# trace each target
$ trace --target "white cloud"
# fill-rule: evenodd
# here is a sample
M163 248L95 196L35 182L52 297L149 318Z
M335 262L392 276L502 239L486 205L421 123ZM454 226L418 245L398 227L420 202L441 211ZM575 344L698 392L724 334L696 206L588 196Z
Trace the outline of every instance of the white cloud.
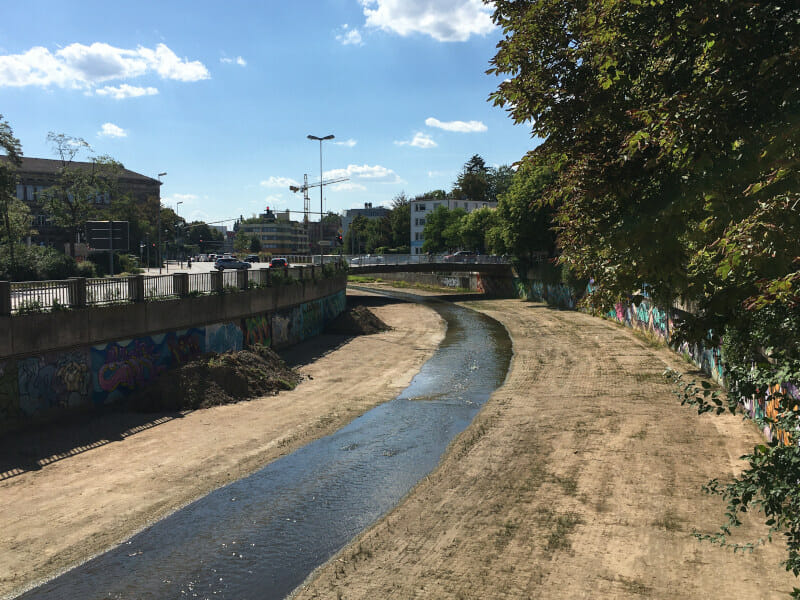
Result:
M98 132L98 136L105 137L118 138L127 137L127 132L123 129L112 123L108 122L103 124L101 130Z
M190 202L199 199L197 195L189 193L175 193L161 201L166 202Z
M345 141L334 141L333 144L343 146L350 147L354 147L357 143L357 141L353 139L349 139Z
M357 183L351 182L342 182L344 183L334 184L330 189L333 191L365 191L367 190L366 186Z
M288 189L290 185L299 186L300 184L296 181L290 178L282 177L270 176L269 178L260 182L261 187L276 188L283 188Z
M354 45L359 46L363 45L362 36L358 29L349 29L346 23L342 28L343 32L336 35L336 40L340 42L343 45Z
M277 206L286 206L287 202L280 194L276 195L274 194L266 197L263 203L265 207L274 208Z
M437 147L437 143L428 135L420 132L417 132L412 140L408 141L395 141L394 144L401 146L408 145L414 147L426 149Z
M349 165L344 169L336 169L325 172L323 176L325 180L343 177L348 177L352 179L365 179L382 183L402 183L402 181L393 170L387 168L379 165L372 166L366 165Z
M492 7L484 4L482 0L358 0L362 4L367 26L393 32L403 36L418 33L430 36L439 42L467 41L473 34L485 35L496 29L491 19Z
M443 122L431 117L425 120L425 124L430 127L440 128L447 131L467 133L476 132L484 132L488 129L486 125L479 121L455 121Z
M136 78L154 72L162 78L186 82L207 79L211 76L202 62L179 58L166 44L159 44L153 49L140 46L135 49L118 48L104 43L96 42L90 45L74 43L52 53L45 47L35 47L21 54L0 56L0 87L51 86L78 89L91 89L105 81Z
M106 86L95 90L95 94L102 96L109 96L117 100L143 96L156 95L159 93L157 88L153 87L143 87L131 86L127 84L122 84L118 87L110 86Z
M230 58L224 57L220 59L221 62L227 64L232 64L234 63L238 65L243 67L247 65L247 61L240 56L235 57L237 58Z

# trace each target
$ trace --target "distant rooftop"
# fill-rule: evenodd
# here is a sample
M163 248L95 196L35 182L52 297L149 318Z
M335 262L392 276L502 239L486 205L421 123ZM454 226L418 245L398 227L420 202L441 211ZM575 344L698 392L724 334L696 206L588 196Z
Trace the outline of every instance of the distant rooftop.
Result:
M21 172L51 175L55 175L62 165L62 161L53 159L22 157L22 163L20 167ZM120 178L128 180L138 180L144 182L158 183L158 180L124 168L122 167ZM91 162L72 161L71 165L77 167L83 167L87 168L91 166ZM7 160L6 155L0 155L0 160Z

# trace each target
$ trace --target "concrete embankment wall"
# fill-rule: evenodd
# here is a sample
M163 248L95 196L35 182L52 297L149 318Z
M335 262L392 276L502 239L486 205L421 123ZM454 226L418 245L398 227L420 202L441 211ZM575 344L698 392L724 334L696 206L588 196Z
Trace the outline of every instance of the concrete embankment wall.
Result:
M307 281L295 284L163 301L8 317L0 317L0 330L9 333L0 340L0 431L17 428L31 422L54 419L68 411L86 410L115 403L169 369L204 353L238 350L257 343L277 348L288 346L321 333L325 325L345 309L346 276Z
M661 340L674 351L688 358L704 372L710 376L721 385L725 386L725 377L721 347L708 344L674 343L671 337L675 322L681 318L682 311L676 308L666 310L653 304L650 300L645 298L640 303L628 302L618 302L612 310L603 316L633 329L644 332ZM514 278L514 286L518 296L523 299L540 301L565 309L576 309L579 300L586 294L591 293L591 285L585 290L575 290L562 283L550 283L524 278ZM741 398L741 403L751 418L761 417L775 411L777 407L776 401L768 399L768 395L779 390L766 390L763 397ZM774 388L779 388L784 393L800 400L800 391L796 385L788 382ZM771 440L776 433L766 426L763 432L766 438Z
M483 293L495 297L513 297L514 289L511 277L491 276L478 272L446 272L434 273L392 272L384 273L373 273L369 276L389 281L402 281L410 283L457 289L463 289Z

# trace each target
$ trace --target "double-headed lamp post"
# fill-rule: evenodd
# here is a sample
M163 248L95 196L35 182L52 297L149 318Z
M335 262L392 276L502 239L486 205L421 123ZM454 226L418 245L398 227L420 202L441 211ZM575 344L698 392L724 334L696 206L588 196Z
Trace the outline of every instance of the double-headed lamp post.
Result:
M307 139L319 141L320 151L320 211L319 232L320 240L322 240L323 234L323 180L322 157L322 141L335 139L333 134L328 135L323 137L319 137L312 135L307 135ZM320 265L323 261L322 246L320 244Z
M160 187L162 184L161 177L167 175L166 171L158 174L159 188L159 202L157 219L158 239L158 252L159 270L159 274L161 274L162 264L162 258L161 251L162 253L161 242L161 206Z

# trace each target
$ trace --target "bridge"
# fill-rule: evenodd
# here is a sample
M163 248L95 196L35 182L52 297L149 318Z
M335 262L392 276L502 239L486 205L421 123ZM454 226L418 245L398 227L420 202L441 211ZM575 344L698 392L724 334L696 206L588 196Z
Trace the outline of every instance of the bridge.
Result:
M345 256L351 274L400 273L471 273L478 272L493 277L511 277L511 266L508 260L502 257L478 255L464 258L439 255L432 256L422 255L388 255L359 255Z

